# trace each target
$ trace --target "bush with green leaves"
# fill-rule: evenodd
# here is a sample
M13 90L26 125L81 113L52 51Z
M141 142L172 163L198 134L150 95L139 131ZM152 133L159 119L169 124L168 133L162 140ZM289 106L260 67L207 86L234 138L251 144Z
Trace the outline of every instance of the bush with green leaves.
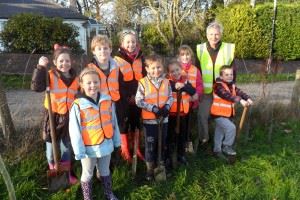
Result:
M260 4L254 9L247 4L238 4L222 9L218 9L215 18L223 24L224 28L223 41L232 42L236 44L236 56L240 58L265 58L269 56L270 44L272 37L273 4ZM274 57L281 60L292 60L300 58L300 34L299 36L300 28L300 4L278 4L277 15L275 30L274 47Z
M52 51L54 43L58 43L62 45L66 45L73 49L77 53L82 53L83 51L79 43L76 39L79 34L77 29L74 25L63 23L63 20L60 18L49 18L39 15L27 13L22 13L24 14L19 14L9 19L4 27L4 30L0 34L0 39L4 47L5 51L9 52L20 53L18 52L26 53L30 53L35 49L35 53L48 53Z

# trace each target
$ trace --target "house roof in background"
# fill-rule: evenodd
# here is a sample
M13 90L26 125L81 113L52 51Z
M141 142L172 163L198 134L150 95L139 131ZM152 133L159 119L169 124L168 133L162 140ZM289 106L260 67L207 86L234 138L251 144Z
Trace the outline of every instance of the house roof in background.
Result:
M47 17L60 17L66 19L80 19L85 20L89 19L78 12L77 12L69 8L66 8L59 5L46 0L0 0L0 19L2 18L7 19L17 14L24 13L29 13L40 14Z

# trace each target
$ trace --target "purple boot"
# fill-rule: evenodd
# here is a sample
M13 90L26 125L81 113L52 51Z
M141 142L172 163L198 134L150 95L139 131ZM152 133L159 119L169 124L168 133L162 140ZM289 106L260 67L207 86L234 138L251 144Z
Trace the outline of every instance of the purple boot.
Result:
M92 187L91 182L81 182L81 185L83 197L84 200L92 200Z
M107 200L118 200L116 196L113 194L112 189L112 180L110 175L106 176L101 176L102 182L104 189L104 193Z

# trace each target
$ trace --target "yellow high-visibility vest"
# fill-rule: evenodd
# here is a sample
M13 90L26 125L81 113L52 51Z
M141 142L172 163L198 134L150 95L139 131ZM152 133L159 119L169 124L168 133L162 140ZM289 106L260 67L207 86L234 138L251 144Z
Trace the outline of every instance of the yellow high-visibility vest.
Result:
M204 94L208 94L212 93L213 87L213 82L214 82L213 78L216 80L217 77L219 77L220 68L224 65L230 65L234 59L234 55L235 45L231 43L226 43L222 42L221 46L218 53L214 66L207 48L208 43L202 43L204 44L197 45L197 56L200 62L201 72L202 70L202 75L204 90Z

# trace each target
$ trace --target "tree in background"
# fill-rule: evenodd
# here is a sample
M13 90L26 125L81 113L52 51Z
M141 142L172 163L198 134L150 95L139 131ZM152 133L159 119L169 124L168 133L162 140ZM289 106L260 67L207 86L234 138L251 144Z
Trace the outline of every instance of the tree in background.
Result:
M183 24L192 19L192 11L195 5L196 0L187 0L183 1L177 0L165 0L157 1L147 0L148 5L153 16L155 20L155 25L157 30L170 51L171 54L175 55L176 43L177 38L180 45L183 40L183 31L187 31L182 29L182 24ZM163 25L167 24L169 31L169 35L163 31Z
M74 25L63 23L63 20L59 18L55 18L51 19L40 15L30 14L32 13L22 14L16 15L8 20L7 24L4 26L4 30L0 34L0 39L4 47L5 51L10 52L18 53L19 52L26 53L30 53L34 48L36 53L50 53L53 49L53 44L57 43L69 46L74 52L81 53L83 52L79 43L76 39L79 34L76 27Z

